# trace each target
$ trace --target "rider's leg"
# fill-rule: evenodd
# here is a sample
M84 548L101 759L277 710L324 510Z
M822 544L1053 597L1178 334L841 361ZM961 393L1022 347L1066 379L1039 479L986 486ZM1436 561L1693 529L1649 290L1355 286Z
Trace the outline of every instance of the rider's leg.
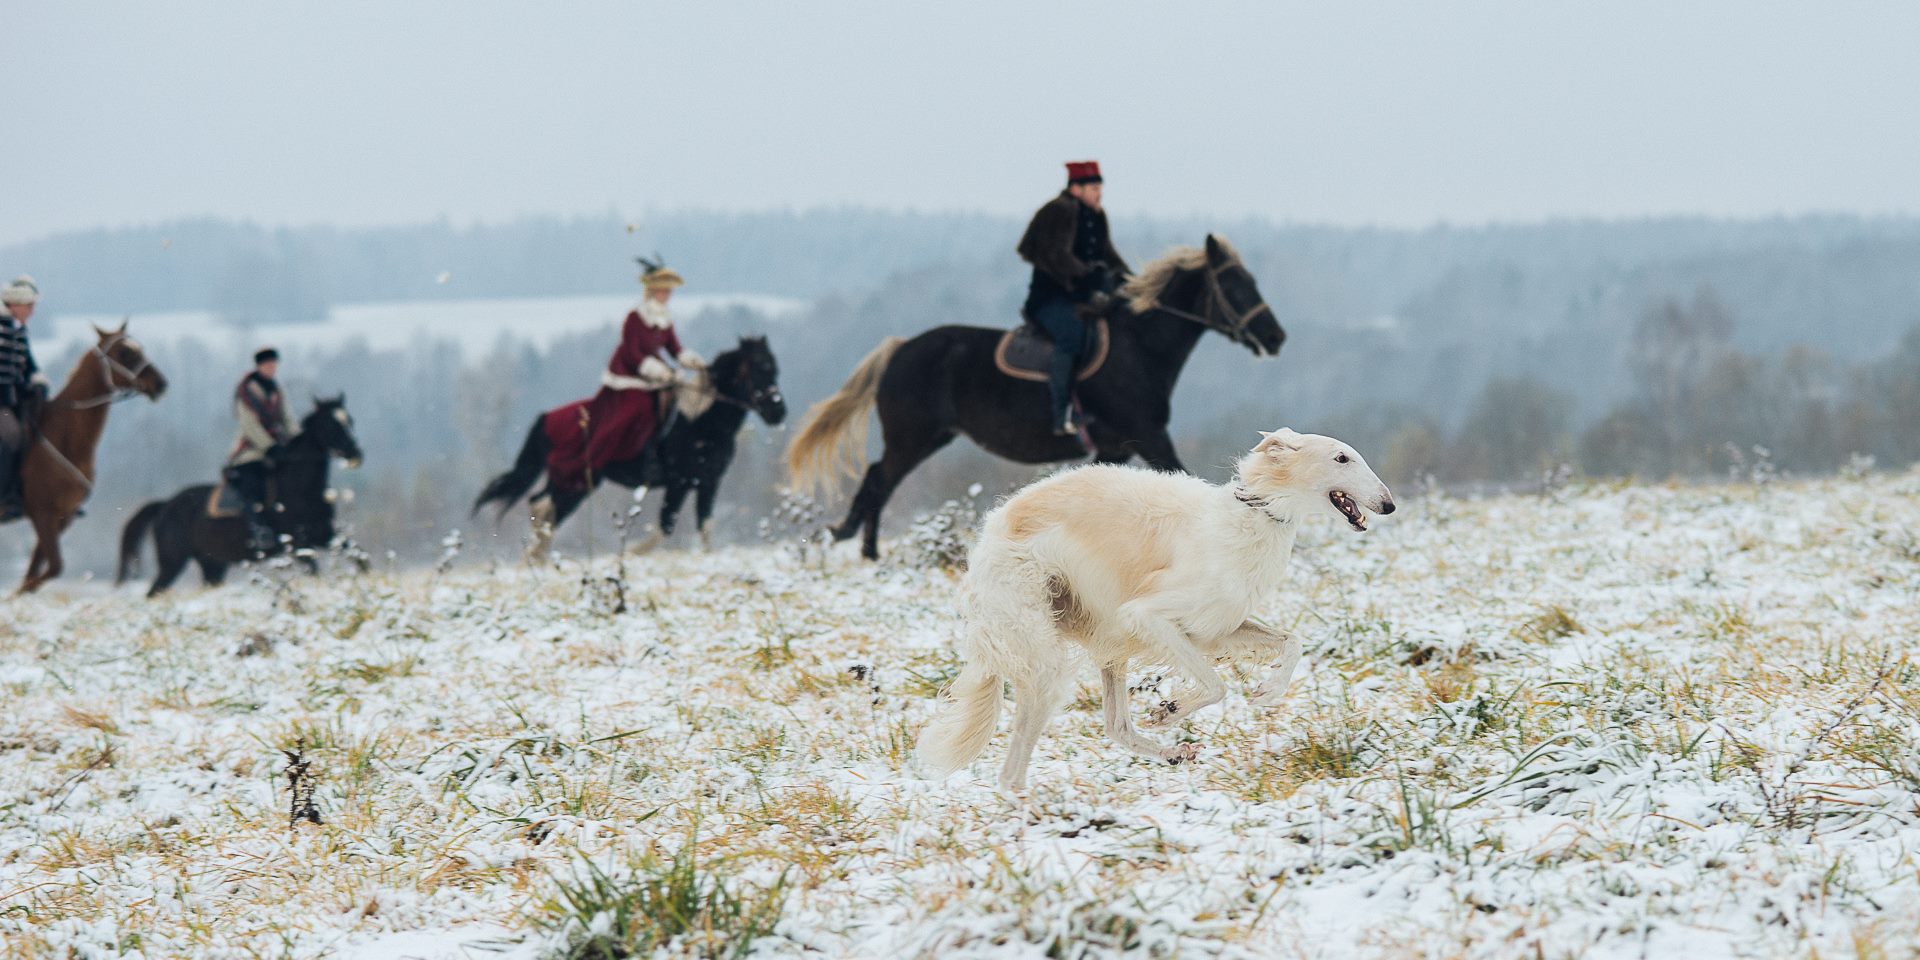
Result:
M1085 336L1085 326L1076 313L1070 301L1056 300L1037 305L1033 311L1035 320L1054 342L1049 369L1049 387L1051 403L1050 424L1057 433L1069 434L1076 432L1071 420L1072 378L1078 367Z
M26 432L22 420L14 410L0 406L0 516L8 515L17 509L20 496L18 471L22 458L19 453L25 444Z
M265 462L256 461L233 466L230 480L245 502L243 515L248 525L251 552L262 556L271 552L277 543L277 536L267 514L267 475Z

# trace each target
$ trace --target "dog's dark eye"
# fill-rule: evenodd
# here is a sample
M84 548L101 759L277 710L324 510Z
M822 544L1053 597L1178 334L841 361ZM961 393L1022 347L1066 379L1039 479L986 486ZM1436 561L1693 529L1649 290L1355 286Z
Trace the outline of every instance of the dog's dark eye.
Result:
M1350 462L1350 458L1346 454L1342 453L1335 457L1336 462L1344 464Z

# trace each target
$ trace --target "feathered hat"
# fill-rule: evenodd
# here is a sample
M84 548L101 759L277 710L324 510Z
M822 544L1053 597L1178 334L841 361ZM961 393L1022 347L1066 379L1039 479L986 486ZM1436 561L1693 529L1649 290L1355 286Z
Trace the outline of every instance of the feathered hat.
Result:
M635 257L641 268L639 279L643 286L648 289L670 288L682 286L685 281L678 272L664 264L663 258L656 252L651 260L645 257Z

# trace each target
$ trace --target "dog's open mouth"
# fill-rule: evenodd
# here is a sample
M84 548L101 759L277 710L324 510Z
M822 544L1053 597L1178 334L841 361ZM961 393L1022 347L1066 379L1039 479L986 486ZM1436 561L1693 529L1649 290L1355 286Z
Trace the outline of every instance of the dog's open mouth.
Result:
M1357 531L1365 531L1367 527L1366 518L1364 513L1353 498L1345 492L1340 490L1334 490L1329 494L1329 498L1332 503L1345 517L1350 525Z

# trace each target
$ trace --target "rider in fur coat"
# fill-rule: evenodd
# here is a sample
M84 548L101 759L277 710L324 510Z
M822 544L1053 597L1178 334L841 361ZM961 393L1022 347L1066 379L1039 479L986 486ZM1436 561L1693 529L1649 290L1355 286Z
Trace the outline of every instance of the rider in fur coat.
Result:
M643 259L641 281L647 292L642 302L625 317L621 340L601 377L601 389L591 400L559 407L546 415L546 433L553 443L548 463L549 484L558 492L580 492L589 487L589 476L610 463L627 460L641 454L668 412L665 393L677 380L671 363L692 371L706 366L703 358L680 343L667 305L674 290L685 282L675 270Z

